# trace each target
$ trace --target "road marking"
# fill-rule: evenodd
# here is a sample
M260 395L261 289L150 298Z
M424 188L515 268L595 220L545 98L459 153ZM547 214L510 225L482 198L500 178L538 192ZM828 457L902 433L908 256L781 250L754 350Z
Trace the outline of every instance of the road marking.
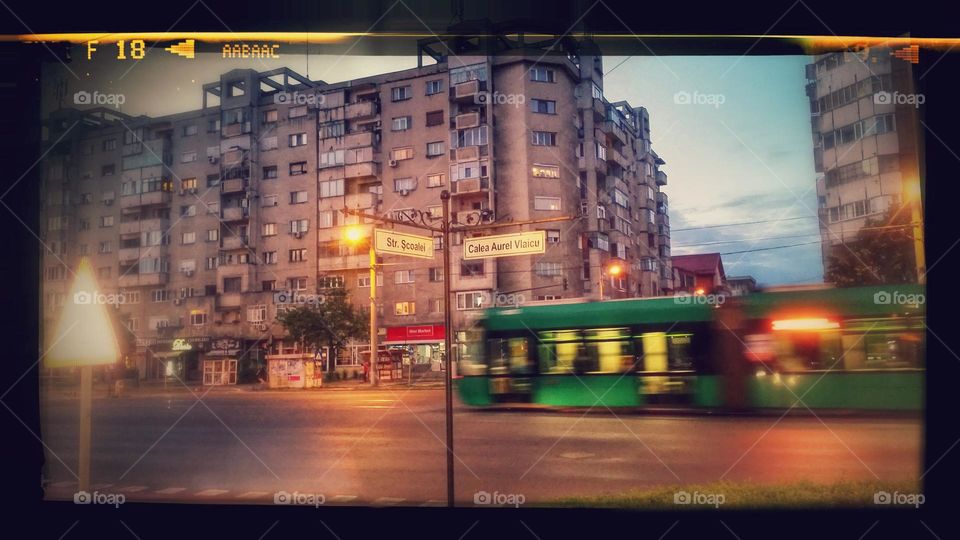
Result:
M395 408L394 406L380 405L361 405L356 407L358 408L375 409L390 409Z
M141 486L129 486L117 489L117 491L123 493L135 493L143 491L148 489L148 486Z
M271 494L269 492L255 491L251 491L238 495L238 498L246 499L266 497Z
M560 457L571 459L583 459L595 456L595 454L586 452L570 452L566 453L560 454Z
M174 494L179 493L186 490L188 488L178 487L173 487L155 491L158 494L170 495Z
M357 495L338 495L328 499L328 502L340 503L345 502L349 502L357 499Z
M196 496L209 497L220 495L228 492L230 490L216 489L208 489L199 492L195 494Z
M446 502L445 501L435 500L429 500L419 506L424 507L441 507L446 506Z
M373 505L378 506L391 506L396 505L405 500L404 498L381 497L373 502Z

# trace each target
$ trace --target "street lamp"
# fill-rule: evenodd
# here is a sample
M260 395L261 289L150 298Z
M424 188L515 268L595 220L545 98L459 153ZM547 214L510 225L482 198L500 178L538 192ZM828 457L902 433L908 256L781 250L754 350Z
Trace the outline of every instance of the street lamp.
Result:
M601 302L604 299L603 284L606 277L615 277L620 275L623 271L623 266L618 260L610 260L603 266L601 268L599 284L599 298Z
M83 257L79 264L62 313L53 335L53 344L44 358L45 366L53 368L80 368L80 415L78 461L78 491L88 491L90 487L92 385L92 366L114 364L119 358L119 348L107 304L121 302L118 296L102 294L97 284L89 259Z
M903 190L904 194L905 202L910 205L911 215L911 220L913 231L913 239L917 280L919 284L924 284L926 271L925 264L925 256L922 207L922 190L919 178L906 178Z
M373 231L367 236L363 227L356 225L345 228L344 235L345 240L352 245L359 245L366 237L369 245L369 287L370 291L369 324L370 355L369 360L370 386L378 386L378 373L379 361L376 295L377 263Z

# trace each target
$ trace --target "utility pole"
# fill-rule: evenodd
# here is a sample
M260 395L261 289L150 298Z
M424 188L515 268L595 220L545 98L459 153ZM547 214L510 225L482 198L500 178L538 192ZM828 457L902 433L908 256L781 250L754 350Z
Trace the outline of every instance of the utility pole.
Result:
M449 242L450 222L449 218L450 196L449 191L443 190L440 195L442 203L442 235L444 276L444 339L446 372L445 377L445 407L448 412L446 416L446 442L447 450L446 454L447 476L447 497L448 507L455 507L454 470L454 449L453 420L452 409L453 405L452 390L452 334L453 330L450 301L451 291L451 268Z
M379 358L378 335L377 306L377 289L376 285L377 277L377 259L375 247L374 234L372 230L369 239L369 264L370 294L369 337L371 350L370 355L370 385L374 387L378 385L379 379Z

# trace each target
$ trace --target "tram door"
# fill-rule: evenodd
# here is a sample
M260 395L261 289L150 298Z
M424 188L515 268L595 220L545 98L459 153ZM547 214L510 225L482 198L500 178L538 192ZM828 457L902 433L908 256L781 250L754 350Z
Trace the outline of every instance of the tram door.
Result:
M529 338L525 337L515 337L511 338L496 338L488 340L490 362L488 371L491 397L495 402L529 402L532 395L535 377L535 362L531 354Z

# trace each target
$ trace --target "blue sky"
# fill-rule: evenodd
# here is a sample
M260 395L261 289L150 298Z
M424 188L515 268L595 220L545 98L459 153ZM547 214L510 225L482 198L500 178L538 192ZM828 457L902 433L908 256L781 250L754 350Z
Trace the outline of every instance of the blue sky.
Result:
M727 275L752 275L762 284L810 283L822 281L809 111L805 90L804 66L809 58L801 56L761 56L749 57L707 56L699 57L605 57L605 96L611 101L625 100L649 110L654 150L668 163L663 168L670 180L664 191L669 194L673 253L722 252ZM416 66L416 57L351 56L342 58L326 55L290 56L277 60L223 60L217 55L198 55L193 62L167 54L149 56L139 64L119 62L105 57L103 62L75 62L71 67L82 80L66 75L68 97L78 90L124 93L127 99L121 110L128 114L162 115L201 107L202 86L224 71L235 68L271 69L284 65L315 80L333 82ZM47 105L53 105L53 76L45 81ZM795 244L807 244L783 249L761 249ZM751 225L724 226L759 221Z

